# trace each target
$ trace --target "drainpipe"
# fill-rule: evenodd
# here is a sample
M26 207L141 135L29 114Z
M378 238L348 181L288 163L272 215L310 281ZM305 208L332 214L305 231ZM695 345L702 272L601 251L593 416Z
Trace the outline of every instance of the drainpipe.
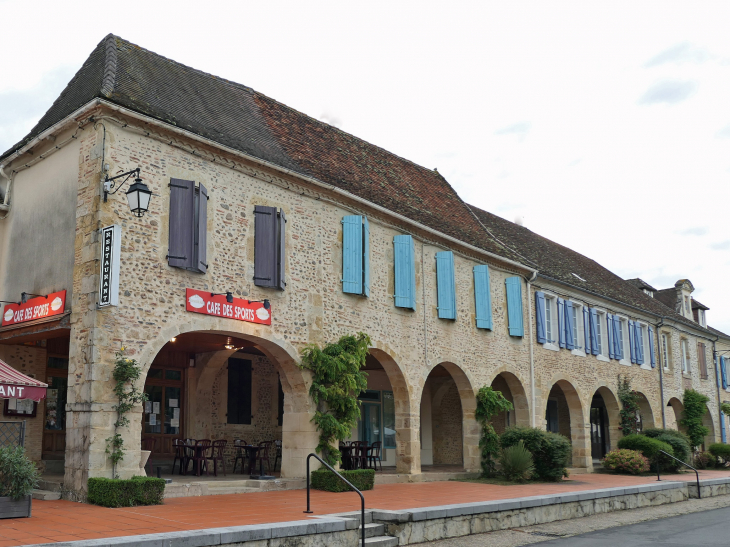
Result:
M660 399L661 409L662 425L663 429L666 429L666 422L665 409L663 379L663 363L660 339L660 333L659 329L663 326L665 317L661 316L659 323L655 324L656 332L657 354L659 358L658 369L659 367L660 385Z
M0 220L4 219L9 215L10 209L10 201L9 201L13 178L14 178L14 173L8 176L4 170L5 164L0 164L0 177L4 178L7 182L5 189L5 193L2 201L0 204L0 213L4 213Z
M529 336L528 340L529 346L530 370L530 386L531 398L530 427L536 427L536 413L535 382L534 357L533 338L534 334L533 330L532 313L531 283L536 279L538 273L536 269L526 281L528 305L528 316Z

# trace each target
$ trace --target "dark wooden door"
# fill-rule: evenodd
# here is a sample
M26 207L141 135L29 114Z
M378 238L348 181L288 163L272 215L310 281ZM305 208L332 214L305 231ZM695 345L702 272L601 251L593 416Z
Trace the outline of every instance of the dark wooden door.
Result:
M47 365L46 380L48 388L44 405L45 411L42 450L42 458L48 460L57 460L64 459L66 434L65 427L65 408L67 400L68 362L67 356L49 354Z
M591 440L592 458L597 459L603 458L605 456L607 443L605 411L605 407L601 406L592 406L590 410Z
M182 437L184 415L183 411L184 383L184 370L179 368L167 368L154 366L150 369L147 377L144 390L148 397L144 407L143 418L142 439L153 439L152 460L165 460L174 458L173 439Z

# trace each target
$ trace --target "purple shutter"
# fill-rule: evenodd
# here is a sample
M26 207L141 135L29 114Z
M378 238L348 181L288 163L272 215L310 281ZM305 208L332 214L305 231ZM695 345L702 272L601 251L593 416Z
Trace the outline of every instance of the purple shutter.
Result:
M169 236L168 259L168 266L189 269L195 267L194 256L195 224L195 185L193 181L177 179L171 179L170 184Z
M254 284L258 286L277 288L278 278L277 266L279 259L277 251L277 226L278 222L277 211L275 207L261 206L255 206L254 212L255 218L254 257Z
M196 232L196 264L197 270L203 273L207 272L208 265L207 260L207 211L208 195L206 187L201 183L199 186L197 207Z
M285 281L286 249L286 229L285 231L286 221L285 214L283 209L281 209L278 218L278 238L277 245L278 243L277 256L278 256L277 265L276 288L277 288L283 291L286 285Z

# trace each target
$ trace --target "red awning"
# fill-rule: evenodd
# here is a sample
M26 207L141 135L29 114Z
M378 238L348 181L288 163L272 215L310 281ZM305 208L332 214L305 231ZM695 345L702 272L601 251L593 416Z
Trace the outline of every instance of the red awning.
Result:
M0 360L0 398L31 399L37 402L46 397L46 392L47 384L34 379L19 372L6 363Z

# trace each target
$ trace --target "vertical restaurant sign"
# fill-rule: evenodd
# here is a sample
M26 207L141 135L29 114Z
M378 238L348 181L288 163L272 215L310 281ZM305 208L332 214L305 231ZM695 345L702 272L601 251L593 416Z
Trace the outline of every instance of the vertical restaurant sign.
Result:
M119 286L120 256L121 246L121 228L118 224L106 227L101 230L102 235L101 239L102 251L100 265L100 274L99 307L103 307L111 305L118 306Z
M225 295L213 295L208 291L202 291L186 288L186 310L192 312L249 322L266 325L271 325L271 312L264 307L263 302L250 302L246 299L233 298L233 302L227 303Z
M34 320L41 319L62 314L65 308L66 290L62 290L45 296L41 296L33 298L22 304L6 304L3 311L2 322L2 327Z

